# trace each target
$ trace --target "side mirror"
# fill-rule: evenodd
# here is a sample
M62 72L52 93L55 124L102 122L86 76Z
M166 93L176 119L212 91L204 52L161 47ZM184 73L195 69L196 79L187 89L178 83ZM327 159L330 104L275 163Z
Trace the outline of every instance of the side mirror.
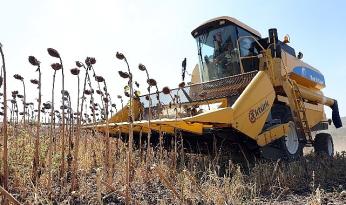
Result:
M297 57L298 59L302 59L303 57L303 53L299 52Z
M186 60L188 59L184 58L184 60L182 62L182 80L183 82L185 78L186 68Z

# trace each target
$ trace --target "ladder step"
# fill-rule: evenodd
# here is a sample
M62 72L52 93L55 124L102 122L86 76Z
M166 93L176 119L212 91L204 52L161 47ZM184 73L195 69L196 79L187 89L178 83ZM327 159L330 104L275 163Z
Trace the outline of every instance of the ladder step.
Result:
M289 80L290 83L292 87L292 92L294 100L295 105L297 109L296 113L294 114L293 118L295 122L299 123L297 127L295 128L299 131L303 134L304 134L307 139L311 141L312 138L311 133L310 127L309 127L307 118L306 113L305 102L301 95L301 93L298 86L295 81L293 81Z

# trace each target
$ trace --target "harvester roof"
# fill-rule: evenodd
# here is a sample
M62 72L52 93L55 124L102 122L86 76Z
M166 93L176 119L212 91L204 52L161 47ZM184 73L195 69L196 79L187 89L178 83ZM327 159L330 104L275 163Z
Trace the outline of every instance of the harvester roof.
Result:
M234 18L227 16L221 16L209 20L205 22L193 30L191 33L194 36L198 35L200 32L214 25L216 25L214 24L223 20L226 22L224 23L232 23L246 30L256 36L261 37L261 34L256 30L238 20Z

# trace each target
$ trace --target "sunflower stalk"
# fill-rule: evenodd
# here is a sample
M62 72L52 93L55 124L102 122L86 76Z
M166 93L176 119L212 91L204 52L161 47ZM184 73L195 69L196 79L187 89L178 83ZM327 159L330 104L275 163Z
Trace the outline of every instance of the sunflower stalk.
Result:
M54 115L54 96L55 86L56 70L54 70L52 86L51 106L51 119L49 137L49 141L48 158L48 185L49 193L51 193L51 185L52 177L51 173L52 161L52 146L55 141L55 139L53 143L53 138L55 138L55 136L53 134L53 127L55 128L54 122L55 124Z
M133 98L134 94L133 89L133 76L130 69L128 62L125 56L121 53L117 52L116 57L120 60L124 60L127 66L128 74L127 79L128 77L128 84L130 92L129 95L130 99L129 100L129 110L128 114L129 120L129 137L128 148L127 159L126 176L126 180L127 184L126 189L126 204L130 204L131 203L131 199L130 195L131 191L131 182L130 178L131 178L130 174L132 171L131 167L132 161L132 156L133 126L134 115L133 110ZM123 72L119 71L120 76L126 78L126 76L122 76Z
M36 186L37 182L38 175L39 157L40 138L41 114L41 96L42 98L41 91L41 77L40 62L33 56L29 56L28 60L33 66L37 66L37 67L36 71L39 72L39 79L37 80L31 80L31 83L38 85L38 107L37 112L38 110L37 119L36 129L35 146L34 157L33 162L33 166L32 181Z
M8 179L9 175L8 158L8 142L7 123L7 94L6 75L6 68L5 59L2 47L2 45L0 42L0 52L2 59L2 74L1 78L3 79L3 100L4 110L2 128L4 138L3 139L3 160L2 158L3 164L3 186L6 191L8 191ZM6 198L4 194L3 197L2 201L6 204L8 203Z

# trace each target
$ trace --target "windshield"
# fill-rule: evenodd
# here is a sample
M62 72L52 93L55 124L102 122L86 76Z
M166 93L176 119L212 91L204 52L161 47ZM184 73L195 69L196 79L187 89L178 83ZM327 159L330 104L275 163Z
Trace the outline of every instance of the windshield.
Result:
M240 74L241 71L239 61L239 52L237 48L237 38L236 27L233 25L228 25L221 27L207 31L196 37L198 49L199 58L201 74L202 82L218 79L233 75Z

